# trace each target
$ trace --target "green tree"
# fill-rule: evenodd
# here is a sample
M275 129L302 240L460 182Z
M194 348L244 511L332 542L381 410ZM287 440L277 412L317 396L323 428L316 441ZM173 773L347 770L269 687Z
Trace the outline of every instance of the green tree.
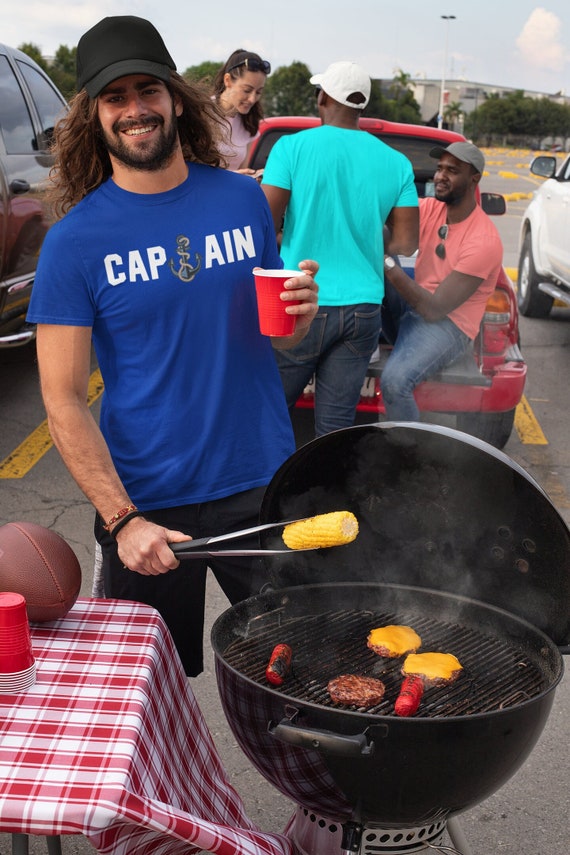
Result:
M268 77L263 96L263 105L266 116L288 115L313 116L317 113L315 93L315 88L310 82L311 73L307 65L299 61L295 61L288 66L283 66L279 68Z
M570 133L570 106L558 103L548 98L532 98L521 91L517 91L500 96L496 93L490 96L466 118L466 133L477 140L482 140L488 144L499 142L504 145L518 145L537 146L544 137L567 137Z
M67 100L69 100L76 92L76 47L71 48L62 45L57 49L53 63L47 68L48 74Z
M18 48L37 63L46 73L68 101L76 93L76 49L61 45L57 50L54 58L50 63L42 56L40 48L32 43L24 43Z
M18 46L18 49L35 61L44 71L48 72L48 64L42 55L41 50L38 46L32 43L24 43Z
M387 100L384 96L382 89L381 81L376 80L372 80L371 89L371 93L369 101L363 112L364 116L375 118L388 118L389 109Z
M455 128L455 123L459 121L464 116L464 112L461 106L461 103L455 101L450 103L444 108L443 117L453 131Z
M388 83L384 84L382 80L373 80L372 84L370 101L364 111L365 116L382 118L391 121L415 124L422 124L420 107L415 99L412 89L414 85L408 74L397 68L394 78Z
M418 124L422 123L421 113L419 105L415 99L412 91L407 89L397 100L390 102L392 113L392 120L405 123Z
M223 63L211 61L205 61L197 65L188 67L181 75L190 82L197 82L201 83L209 88L212 88L214 78Z
M389 88L392 99L397 101L402 95L404 93L411 91L415 85L412 80L411 75L399 68L394 70L394 76Z
M484 139L489 142L495 138L505 139L510 125L510 119L502 98L496 93L492 93L478 108L469 115L466 124L466 132L477 140Z

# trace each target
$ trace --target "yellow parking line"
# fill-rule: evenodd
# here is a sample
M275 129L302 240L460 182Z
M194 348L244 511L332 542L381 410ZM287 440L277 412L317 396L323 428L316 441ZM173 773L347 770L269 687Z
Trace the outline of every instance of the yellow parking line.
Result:
M24 477L30 470L53 445L47 422L45 419L13 452L0 463L0 479L12 479ZM90 407L101 395L104 387L99 368L90 377L88 389L88 403Z
M515 412L515 418L514 425L520 440L523 444L530 445L548 445L548 441L545 436L525 396L523 396Z
M45 419L10 455L0 462L0 479L14 479L24 477L41 458L54 445ZM525 396L517 407L515 415L515 428L522 444L547 445L548 442ZM100 372L98 368L90 377L88 392L88 403L90 407L101 396L104 386Z

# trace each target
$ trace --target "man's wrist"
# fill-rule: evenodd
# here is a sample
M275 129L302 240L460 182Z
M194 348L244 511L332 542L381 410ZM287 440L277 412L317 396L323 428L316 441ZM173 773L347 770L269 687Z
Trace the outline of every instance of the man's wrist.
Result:
M139 517L143 517L143 512L137 509L136 509L123 516L110 530L110 534L116 541L116 537L120 530L126 525L134 518Z
M384 266L385 270L390 271L394 270L397 265L396 262L392 256L386 255L384 257Z

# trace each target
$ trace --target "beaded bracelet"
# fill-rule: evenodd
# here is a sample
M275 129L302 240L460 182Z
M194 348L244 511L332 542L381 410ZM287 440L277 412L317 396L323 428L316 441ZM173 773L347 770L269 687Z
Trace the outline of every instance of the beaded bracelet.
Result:
M117 534L130 520L134 518L143 516L143 512L136 509L132 511L121 517L119 521L114 526L110 533L115 540Z
M134 504L129 504L129 505L121 509L114 514L103 526L108 532L112 526L126 515L138 509Z

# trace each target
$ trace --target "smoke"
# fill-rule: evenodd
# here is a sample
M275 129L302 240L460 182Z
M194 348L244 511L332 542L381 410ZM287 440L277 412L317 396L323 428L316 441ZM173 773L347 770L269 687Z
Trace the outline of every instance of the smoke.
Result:
M562 42L561 33L562 24L560 19L553 13L539 6L530 15L516 41L523 60L535 68L555 72L560 72L570 57L567 53Z

